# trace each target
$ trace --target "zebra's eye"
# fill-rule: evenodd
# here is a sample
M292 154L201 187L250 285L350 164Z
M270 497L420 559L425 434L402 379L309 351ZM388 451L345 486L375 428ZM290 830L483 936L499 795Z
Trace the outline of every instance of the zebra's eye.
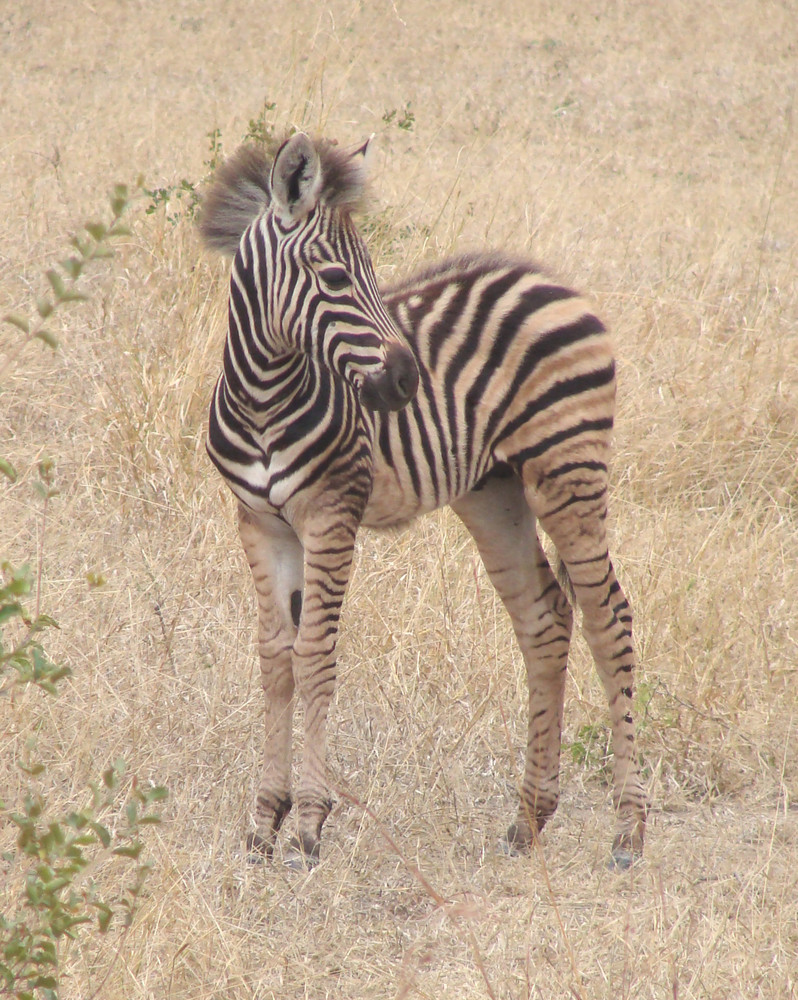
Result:
M334 292L341 291L351 286L351 279L345 268L337 266L327 266L319 271L319 276L327 288Z

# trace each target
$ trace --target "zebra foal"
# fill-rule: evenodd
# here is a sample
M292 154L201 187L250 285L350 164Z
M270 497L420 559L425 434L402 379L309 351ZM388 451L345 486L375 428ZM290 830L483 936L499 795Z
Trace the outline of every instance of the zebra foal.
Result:
M614 573L606 540L607 466L615 396L614 361L606 329L576 293L553 282L528 262L487 254L445 260L381 292L351 213L362 195L364 147L351 154L298 133L281 147L271 164L264 153L246 146L221 168L204 202L201 229L208 245L233 257L223 369L211 402L207 452L239 500L239 530L258 597L260 663L265 700L266 742L250 852L271 856L279 828L290 808L291 722L295 691L303 703L305 742L297 789L298 835L289 848L293 863L314 863L331 801L326 774L326 721L333 691L339 616L360 525L386 528L449 503L472 533L495 588L508 610L525 662L530 692L526 760L518 813L506 836L510 850L525 850L557 807L565 673L572 626L572 607L553 575L536 533L538 521L554 543L582 613L583 629L609 700L614 754L613 798L617 816L612 861L624 868L642 851L647 805L637 758L632 710L634 660L631 611Z

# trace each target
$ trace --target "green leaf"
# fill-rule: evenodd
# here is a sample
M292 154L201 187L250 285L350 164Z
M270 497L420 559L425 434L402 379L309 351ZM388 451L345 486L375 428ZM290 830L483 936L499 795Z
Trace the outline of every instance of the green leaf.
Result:
M60 261L60 265L72 280L76 280L81 274L84 264L84 260L73 255Z
M39 316L43 319L47 318L52 313L54 306L50 300L42 296L36 299L36 306Z
M0 595L5 593L24 594L30 593L31 587L31 574L30 565L26 563L19 567L12 567L6 560L2 564L2 571L11 577L4 588L0 589Z
M125 811L129 826L134 827L138 818L138 807L135 800L129 800L125 808Z
M53 628L60 629L60 626L57 621L50 616L45 614L41 614L32 621L31 628L35 631L40 631L46 628Z
M65 289L60 300L64 302L75 301L84 301L88 300L88 296L84 293L74 288Z
M30 332L30 325L28 320L24 317L18 314L12 313L8 313L3 316L3 320L13 325L26 334Z
M35 763L28 765L23 764L21 761L17 761L17 765L21 771L33 777L37 776L46 770L45 765L41 763Z
M136 860L140 855L144 845L139 842L135 842L128 846L121 846L114 849L112 853L115 855L130 858Z
M101 842L103 847L107 849L110 845L111 841L111 836L108 830L98 822L90 820L89 825Z
M65 288L63 280L55 269L50 268L46 272L46 276L57 299L62 299L65 292Z
M96 902L92 904L92 905L99 910L97 919L99 932L103 934L107 932L113 917L113 912L107 904Z
M108 790L113 790L117 788L119 784L120 772L116 763L104 771L102 777L103 783Z
M85 224L85 229L96 242L101 242L105 237L107 233L107 228L105 224L101 222L90 222Z
M59 341L52 332L42 328L35 332L34 337L41 340L53 349L58 349L59 345Z
M48 828L54 840L58 845L62 845L65 841L64 833L59 823L55 822L51 822Z
M24 615L24 608L18 603L14 602L0 606L0 625L14 617L20 616Z
M77 236L73 236L70 242L77 250L84 260L91 256L92 248L90 242Z
M17 478L17 473L15 468L10 461L7 460L0 457L0 471L11 483L16 482Z

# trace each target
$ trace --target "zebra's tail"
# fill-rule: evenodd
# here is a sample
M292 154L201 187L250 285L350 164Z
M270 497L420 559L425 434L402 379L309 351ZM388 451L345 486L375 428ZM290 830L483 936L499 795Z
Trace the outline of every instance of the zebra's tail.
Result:
M269 204L271 196L269 181L271 158L265 149L256 146L248 145L242 147L217 170L210 187L202 200L199 223L201 236L208 247L227 256L234 256L244 232L249 225Z

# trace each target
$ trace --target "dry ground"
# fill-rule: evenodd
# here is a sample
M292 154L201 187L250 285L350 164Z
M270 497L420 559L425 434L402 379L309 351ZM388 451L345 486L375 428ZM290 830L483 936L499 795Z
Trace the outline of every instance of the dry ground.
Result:
M636 609L641 741L653 804L646 860L625 876L605 870L612 825L605 775L605 703L581 640L575 643L567 703L563 804L532 859L505 859L494 848L514 808L524 726L522 663L469 540L451 515L433 516L404 534L363 537L345 615L331 749L335 780L370 806L372 816L341 797L327 827L324 864L307 876L243 862L261 736L252 592L234 531L232 504L203 454L203 423L224 330L225 267L203 254L179 201L148 216L146 195L133 213L134 232L113 262L86 282L93 298L61 320L58 354L33 344L2 374L0 449L24 474L3 492L0 554L17 564L43 553L42 606L62 624L46 646L75 673L56 702L32 690L2 704L0 787L12 801L27 782L12 758L32 751L49 766L51 808L64 812L111 760L122 755L139 778L169 785L164 823L147 838L154 869L144 904L127 938L86 939L63 952L64 998L247 998L781 998L798 996L798 648L798 287L798 129L793 104L798 73L798 14L792 0L654 4L562 1L425 4L420 0L216 2L23 2L0 9L0 310L26 311L70 233L104 210L109 185L143 175L149 188L202 179L214 128L229 152L260 112L279 130L293 123L351 142L377 132L370 236L379 271L386 278L449 249L493 245L530 253L592 295L617 336L621 386L612 508L615 561ZM31 470L43 452L55 458L59 491L44 523ZM0 349L8 355L15 331L4 328ZM105 586L89 589L89 572L105 574Z

